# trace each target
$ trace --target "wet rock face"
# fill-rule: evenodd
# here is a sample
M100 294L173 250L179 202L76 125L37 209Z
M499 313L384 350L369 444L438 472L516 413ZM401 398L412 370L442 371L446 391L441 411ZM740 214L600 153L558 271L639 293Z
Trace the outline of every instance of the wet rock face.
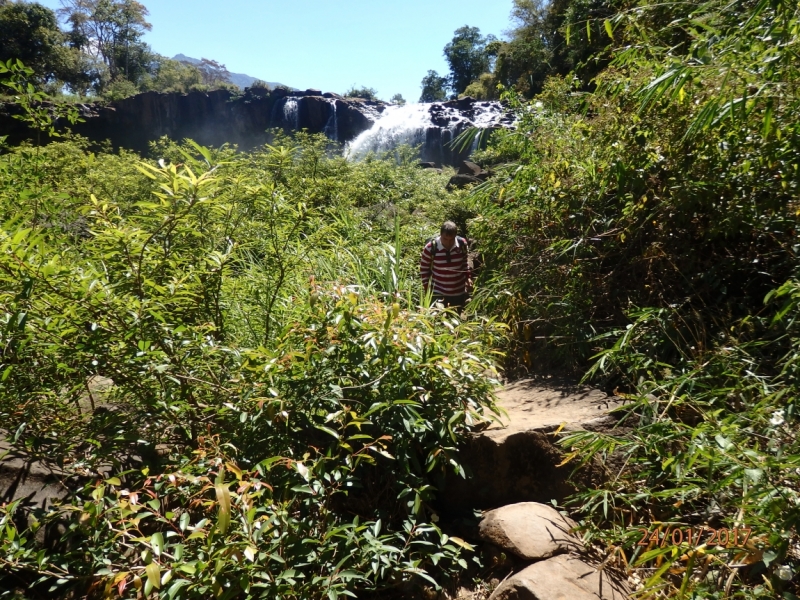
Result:
M97 142L109 139L114 147L146 152L150 142L166 136L176 140L190 138L203 145L218 146L224 143L236 144L245 151L269 141L268 128L280 128L290 130L305 129L312 133L324 133L334 141L346 142L372 126L385 108L383 103L343 99L333 94L323 94L318 90L309 89L304 92L271 91L255 88L238 97L225 90L218 90L206 93L194 92L187 94L148 92L105 105L87 104L78 107L83 122L73 125L63 124L74 132ZM27 139L37 140L37 133L29 129L25 123L12 117L22 112L15 104L0 105L0 131L8 135L8 144L15 145Z
M306 130L312 133L323 133L333 141L349 145L355 158L371 152L386 152L403 143L421 147L421 160L457 166L476 148L474 143L458 150L449 144L468 127L498 128L511 125L512 119L497 102L480 102L467 98L456 101L398 107L375 101L347 98L313 89L304 91L272 90L252 87L239 97L226 90L185 94L148 92L105 105L95 104L77 105L83 122L72 125L60 124L95 142L109 140L114 147L146 152L150 143L165 135L175 140L189 138L208 146L235 144L245 151L270 141L267 129ZM14 117L22 112L17 105L0 105L0 132L8 136L7 143L14 145L28 139L45 143L47 136L40 136Z

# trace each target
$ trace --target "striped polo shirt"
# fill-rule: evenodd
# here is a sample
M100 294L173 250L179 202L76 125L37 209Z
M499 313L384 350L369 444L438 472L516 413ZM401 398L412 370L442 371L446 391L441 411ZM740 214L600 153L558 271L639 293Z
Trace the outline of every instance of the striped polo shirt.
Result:
M457 236L454 245L449 251L444 248L439 237L427 243L423 249L420 264L420 276L424 284L428 283L431 278L433 283L433 294L439 296L459 296L466 293L466 281L471 276L468 259L468 250L463 239ZM432 244L436 244L436 252L432 252Z

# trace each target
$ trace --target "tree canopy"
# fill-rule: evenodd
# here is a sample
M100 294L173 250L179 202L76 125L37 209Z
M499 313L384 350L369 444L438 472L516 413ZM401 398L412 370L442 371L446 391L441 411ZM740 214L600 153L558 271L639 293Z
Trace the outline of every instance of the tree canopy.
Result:
M218 86L229 82L230 78L230 73L225 65L210 59L202 58L199 64L196 66L200 73L203 84L207 86Z
M444 48L444 54L450 68L450 74L448 80L448 85L454 95L461 94L472 81L478 78L481 74L490 70L492 63L492 57L486 46L497 39L492 35L482 36L478 27L463 26L455 31L453 39Z
M58 14L67 21L71 27L69 34L71 43L92 57L104 63L112 80L122 75L130 80L132 69L143 68L143 59L146 54L146 47L140 40L144 32L151 29L151 24L145 20L149 12L144 5L134 0L62 0L62 6Z
M206 59L199 65L180 63L154 53L141 37L151 27L146 6L134 0L64 0L57 13L35 2L2 0L0 4L0 61L19 59L35 72L35 79L40 82L49 82L49 92L58 93L65 85L72 91L81 95L94 94L114 99L149 90L184 92L230 86L228 70L219 63ZM59 25L59 15L68 28L65 32Z
M345 97L359 98L369 100L378 100L377 89L369 87L352 85L344 94Z
M512 27L503 41L492 35L482 36L478 27L463 26L455 31L453 39L444 46L444 53L451 70L447 78L447 88L453 96L470 95L483 99L496 98L498 85L514 89L529 98L541 91L547 76L575 73L581 81L587 82L606 65L608 60L604 51L609 41L604 22L616 12L621 5L620 0L590 0L586 2L570 0L556 0L546 3L539 0L513 0L511 15Z
M2 2L0 6L0 61L4 62L10 59L18 59L34 70L40 82L65 77L65 72L68 61L64 35L59 26L54 12L38 3L16 2Z
M420 102L432 102L444 100L447 96L448 77L440 76L435 70L429 70L426 76L422 79L421 88Z

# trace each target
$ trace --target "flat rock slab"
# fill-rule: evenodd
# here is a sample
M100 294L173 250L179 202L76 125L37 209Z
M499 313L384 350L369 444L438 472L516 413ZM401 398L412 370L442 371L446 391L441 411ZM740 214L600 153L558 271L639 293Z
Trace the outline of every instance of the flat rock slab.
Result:
M570 531L577 525L570 519L566 518L552 507L537 502L523 502L502 507L485 513L479 525L479 534L481 539L523 559L531 561L539 560L582 549L582 541Z
M68 490L64 482L67 478L65 474L56 467L41 461L34 460L21 453L16 452L8 442L3 439L3 433L0 431L0 503L8 503L22 499L24 506L46 508L55 500L67 496Z
M583 386L527 379L514 382L503 387L497 394L499 406L508 414L502 418L500 423L494 424L482 434L500 443L517 432L535 430L552 430L559 427L562 423L568 428L591 426L599 427L615 423L614 418L609 416L609 411L622 403L620 399L609 396L603 391Z
M461 459L469 475L467 480L449 474L440 495L440 508L449 513L466 517L475 509L485 510L520 502L537 502L548 504L553 500L561 501L576 490L567 480L573 465L558 466L565 457L554 434L563 425L563 431L587 430L608 432L618 421L610 412L622 405L622 400L592 388L550 380L521 380L507 385L497 393L499 406L508 414L484 431L473 435L460 445ZM589 466L578 480L581 485L592 485L600 480L602 473Z
M605 572L598 572L595 568L572 556L562 555L532 564L506 580L494 591L488 600L624 600L628 598L628 593L623 584L618 584L612 581Z

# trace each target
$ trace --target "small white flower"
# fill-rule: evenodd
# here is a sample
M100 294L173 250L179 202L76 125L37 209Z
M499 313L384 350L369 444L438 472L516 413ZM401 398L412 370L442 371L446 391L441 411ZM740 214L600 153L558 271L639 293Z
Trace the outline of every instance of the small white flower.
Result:
M784 423L784 417L783 410L778 410L773 413L770 422L773 426L778 426Z

